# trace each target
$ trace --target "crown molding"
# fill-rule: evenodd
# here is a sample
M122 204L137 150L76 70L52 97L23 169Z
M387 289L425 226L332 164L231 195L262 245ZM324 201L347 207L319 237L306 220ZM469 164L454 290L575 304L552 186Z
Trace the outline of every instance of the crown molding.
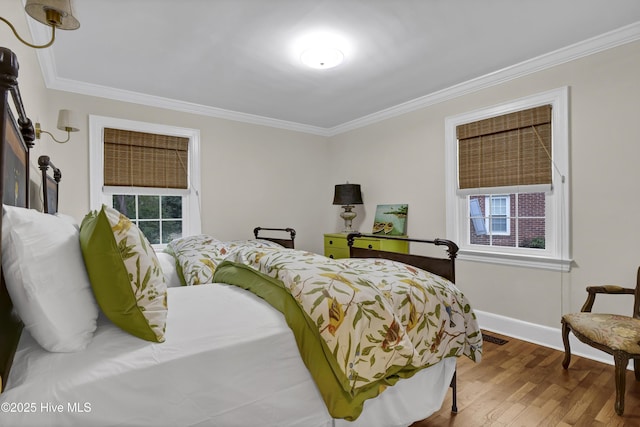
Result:
M234 111L193 103L114 88L66 79L58 78L47 84L47 88L63 91L132 103L187 113L247 123L323 136L329 136L326 128L318 127L251 114Z
M513 80L549 68L609 49L639 40L640 36L640 21L609 32L539 56L502 69L397 105L330 128L326 128L250 114L150 95L65 79L58 77L51 49L44 49L37 52L45 84L47 88L167 109L218 118L289 130L327 137L334 136L394 117ZM42 38L44 34L45 26L33 24L29 19L29 26L35 41Z
M640 21L635 23L612 31L522 62L485 75L377 112L331 128L328 136L333 136L359 128L426 107L433 105L500 84L590 55L636 41L640 39Z

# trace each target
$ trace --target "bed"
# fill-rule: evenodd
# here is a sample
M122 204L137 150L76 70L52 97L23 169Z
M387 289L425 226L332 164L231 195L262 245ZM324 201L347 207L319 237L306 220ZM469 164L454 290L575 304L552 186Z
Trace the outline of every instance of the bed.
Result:
M261 239L268 240L272 242L276 243L286 248L295 249L295 239L296 233L295 229L290 227L284 228L262 227L255 227L253 231L255 239ZM267 235L264 235L265 232L271 233ZM282 234L289 234L287 236ZM259 234L263 231L262 235Z
M59 184L62 178L62 174L59 168L54 165L49 156L43 155L38 158L38 166L41 171L42 179L41 183L42 187L42 197L43 213L54 214L58 213L59 189ZM52 173L48 173L50 168Z
M144 271L144 293L139 298L150 303L134 314L146 316L146 323L136 318L136 330L128 330L133 322L123 321L104 300L104 289L96 286L95 264L112 254L88 255L94 244L93 234L102 228L100 213L89 213L80 226L57 212L57 189L56 170L49 158L43 172L54 171L53 180L42 178L48 213L37 212L28 208L29 128L21 132L18 123L27 124L29 120L21 112L16 122L9 110L7 93L11 95L17 110L23 110L17 88L17 61L11 52L3 48L1 73L3 94L2 163L2 279L0 286L0 417L3 425L20 426L248 426L406 426L439 410L455 374L455 360L464 350L451 351L428 367L402 372L400 368L382 382L372 382L356 416L348 412L336 414L318 382L326 374L316 365L307 365L296 332L269 295L254 293L250 286L271 282L282 293L284 276L267 277L274 264L265 264L265 273L250 266L286 254L304 262L321 259L319 255L293 249L294 231L284 249L277 238L257 236L259 231L271 231L257 226L254 240L222 242L210 236L187 236L200 242L213 241L212 257L204 265L215 259L211 280L184 272L189 266L178 261L176 244L172 253L150 253L148 270L139 267L141 255L136 259L138 271ZM481 354L481 336L471 310L461 294L453 288L465 311L454 320L466 324L460 338L478 361ZM384 343L396 357L402 357L401 338L393 328L381 332L394 339ZM45 323L23 307L36 302L53 312ZM108 276L106 297L120 294L110 270L97 276ZM116 216L110 227L128 232L135 229ZM432 259L453 272L454 256ZM448 307L438 314L450 326L454 319ZM357 323L343 312L338 320L344 324ZM389 255L373 251L358 256L385 257ZM334 317L323 329L340 328ZM148 281L148 274L160 276L157 286ZM329 315L341 312L334 303ZM325 348L326 344L316 342L312 348ZM362 266L358 259L344 261ZM9 162L7 148L14 154ZM357 374L352 381L364 381ZM363 348L359 353L374 353Z

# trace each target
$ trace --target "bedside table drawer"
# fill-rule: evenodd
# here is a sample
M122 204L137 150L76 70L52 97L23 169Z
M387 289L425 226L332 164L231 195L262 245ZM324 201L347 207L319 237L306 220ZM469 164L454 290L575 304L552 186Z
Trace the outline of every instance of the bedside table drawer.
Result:
M376 240L363 238L359 238L354 240L354 247L369 249L379 250L381 245L380 244L380 240Z
M331 247L333 248L327 247L325 245L325 256L331 258L336 259L345 258L349 258L350 254L350 250L347 248L339 248Z
M409 242L365 237L354 240L354 246L360 248L392 252L405 253L409 253ZM350 258L350 251L347 242L347 234L334 233L334 234L324 234L324 255L328 257L336 259L341 258ZM408 237L406 236L398 236L401 237Z
M329 234L324 236L324 248L337 248L348 249L347 241L346 239L346 235L333 235Z

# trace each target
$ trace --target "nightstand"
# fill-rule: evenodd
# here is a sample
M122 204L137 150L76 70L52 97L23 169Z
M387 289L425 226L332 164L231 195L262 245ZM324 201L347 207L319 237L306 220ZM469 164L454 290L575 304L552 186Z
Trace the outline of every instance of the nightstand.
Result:
M366 248L384 251L402 253L409 253L409 242L403 241L380 239L369 237L358 238L354 242L354 246L362 248ZM350 254L347 242L347 233L334 233L332 234L324 234L324 255L331 258L349 258ZM399 237L408 237L406 236L396 236Z

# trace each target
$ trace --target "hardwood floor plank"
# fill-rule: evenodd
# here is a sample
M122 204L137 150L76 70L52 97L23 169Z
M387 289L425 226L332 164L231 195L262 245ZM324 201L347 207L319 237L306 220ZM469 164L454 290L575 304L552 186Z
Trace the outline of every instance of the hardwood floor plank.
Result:
M545 426L554 427L640 427L640 382L635 381L633 372L627 371L627 388L625 398L625 414L619 417L614 410L615 390L613 366L572 355L572 362L568 370L562 369L563 352L490 332L495 336L509 341L502 345L484 341L483 361L477 365L463 356L458 362L458 414L451 414L451 394L449 393L440 410L427 419L413 424L412 427L474 427L478 426L505 427Z

